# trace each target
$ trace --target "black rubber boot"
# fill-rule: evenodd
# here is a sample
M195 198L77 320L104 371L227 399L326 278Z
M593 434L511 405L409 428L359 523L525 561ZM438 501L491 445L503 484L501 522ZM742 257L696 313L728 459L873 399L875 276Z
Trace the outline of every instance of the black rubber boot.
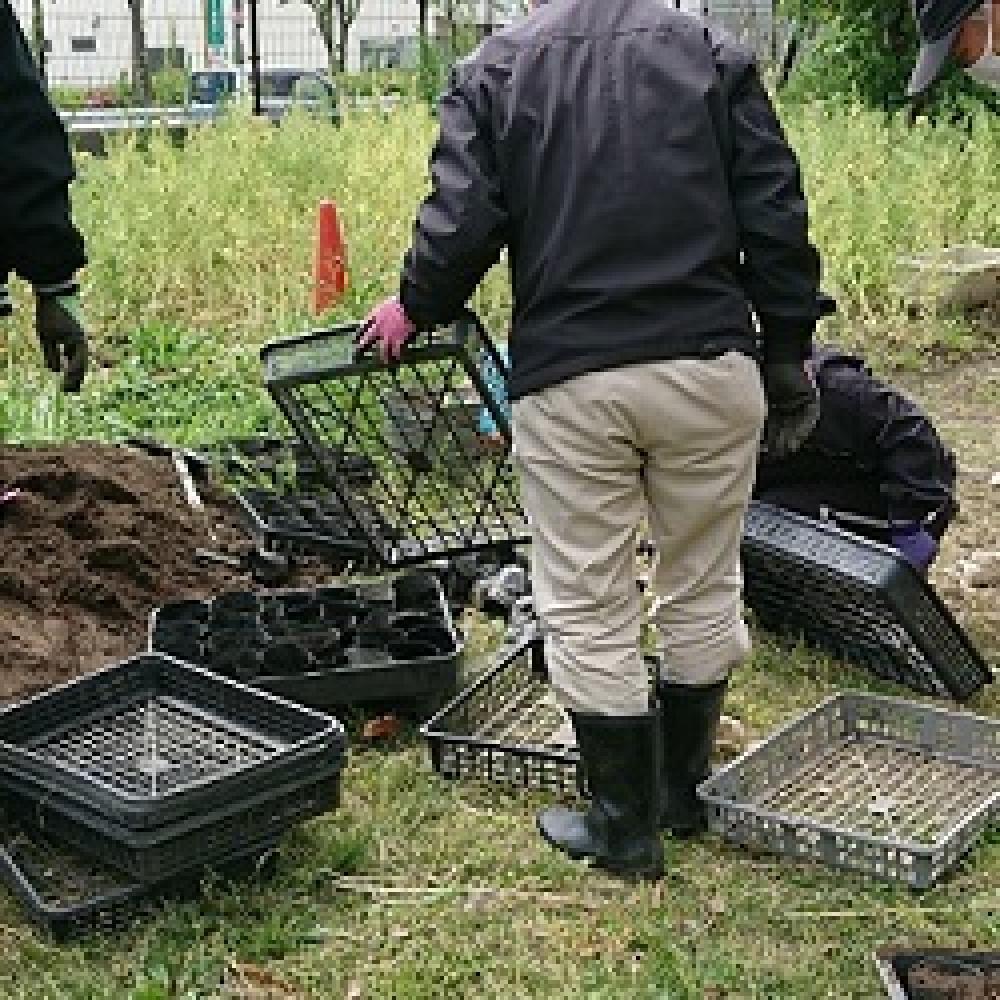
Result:
M724 681L708 686L694 686L659 683L657 688L661 706L663 748L662 753L661 828L670 832L674 837L687 838L703 832L707 826L704 808L696 794L697 785L711 775L710 761L728 682Z
M591 801L585 813L558 806L548 809L538 815L538 827L543 837L553 846L575 859L590 858L597 867L622 876L655 880L663 875L663 849L658 830L660 775L660 723L658 711L642 715L622 717L577 713L571 715L591 795Z

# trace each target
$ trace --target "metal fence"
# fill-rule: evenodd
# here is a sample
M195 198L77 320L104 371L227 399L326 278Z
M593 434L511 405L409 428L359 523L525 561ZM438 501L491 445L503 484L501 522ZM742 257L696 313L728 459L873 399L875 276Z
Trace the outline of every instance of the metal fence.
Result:
M190 92L191 75L208 69L246 75L255 64L268 74L280 69L345 73L379 82L427 66L428 58L445 63L518 15L527 0L11 0L40 59L51 90L60 104L92 107L142 103L160 105L184 103ZM706 14L769 61L776 56L782 35L773 13L774 0L660 0L679 8Z

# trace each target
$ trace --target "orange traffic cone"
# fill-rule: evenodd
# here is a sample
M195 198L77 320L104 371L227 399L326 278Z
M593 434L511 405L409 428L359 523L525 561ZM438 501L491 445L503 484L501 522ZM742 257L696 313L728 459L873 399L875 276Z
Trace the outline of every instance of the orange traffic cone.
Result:
M313 310L316 316L326 311L342 297L347 287L346 247L343 237L335 203L327 198L319 202L318 211L314 263Z

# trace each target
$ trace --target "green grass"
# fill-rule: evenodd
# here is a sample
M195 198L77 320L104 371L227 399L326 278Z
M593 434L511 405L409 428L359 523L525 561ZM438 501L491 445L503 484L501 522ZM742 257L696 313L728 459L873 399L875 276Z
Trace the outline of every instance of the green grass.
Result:
M28 927L12 899L0 893L0 997L158 999L218 996L227 961L257 964L315 997L878 997L870 953L885 942L987 945L997 939L1000 836L989 836L955 874L924 895L816 866L746 854L712 839L668 846L669 876L659 887L625 888L546 849L534 831L535 800L440 781L431 775L424 751L412 730L394 746L354 749L345 775L343 807L297 832L284 848L276 878L261 885L209 886L200 900L168 905L159 917L119 936L57 948ZM183 442L271 429L278 419L259 382L256 348L268 338L308 327L309 272L314 206L325 195L338 201L350 247L351 291L329 320L355 316L394 287L414 208L424 190L433 123L421 109L387 118L359 117L335 131L301 119L275 130L240 119L196 135L180 152L164 141L143 152L124 145L105 160L84 160L74 199L93 259L84 284L98 364L81 398L65 400L39 366L27 309L0 331L7 365L0 372L0 438L28 440L82 437L116 438L136 429ZM880 363L913 363L995 346L988 331L964 321L906 317L894 268L895 255L943 243L1000 242L993 192L1000 123L982 119L968 138L946 130L911 132L866 111L788 108L788 130L800 152L812 199L814 230L827 264L827 282L845 309L829 332L864 348ZM827 659L764 641L734 685L728 708L761 734L842 687L889 689ZM510 291L498 269L477 302L494 330L503 331ZM972 709L1000 716L996 693L975 699Z
M0 967L0 996L15 998L216 997L228 961L260 966L312 997L345 997L353 983L362 984L364 997L658 997L869 998L879 996L871 952L884 944L988 945L1000 931L996 892L1000 869L1000 835L992 835L940 886L922 894L850 874L741 851L711 837L695 843L667 843L668 876L659 886L627 887L565 859L546 847L534 831L533 812L545 800L440 780L431 774L420 740L410 731L394 744L376 748L357 745L344 777L344 798L340 810L297 831L283 849L276 878L259 884L209 885L198 901L171 904L156 918L113 938L55 947L26 926L12 901L0 895L0 929L8 958ZM893 690L815 654L761 640L752 664L738 675L729 707L762 733L838 688ZM995 694L977 698L973 708L998 715L1000 700Z
M15 320L0 327L5 366L0 369L0 435L25 439L115 435L122 420L187 441L268 426L274 414L258 390L256 350L263 341L314 326L308 309L315 205L322 196L336 199L349 246L350 287L344 300L325 320L359 318L379 297L394 292L415 209L426 188L426 162L436 126L419 102L391 116L357 115L336 130L301 116L276 130L238 113L224 125L195 133L182 150L157 136L146 149L120 142L105 159L82 156L74 197L75 213L87 238L90 261L83 288L95 343L96 368L80 401L61 400L51 377L40 371L25 289L14 283L21 307ZM841 301L842 315L823 326L823 335L865 349L877 364L918 364L930 357L996 346L996 332L973 322L938 316L907 317L895 261L900 254L956 243L1000 244L1000 224L993 197L1000 124L984 113L969 134L906 125L860 109L791 106L784 111L789 134L801 158L811 201L814 237L824 256L826 285ZM503 335L509 314L509 287L502 267L496 268L474 302L494 332Z

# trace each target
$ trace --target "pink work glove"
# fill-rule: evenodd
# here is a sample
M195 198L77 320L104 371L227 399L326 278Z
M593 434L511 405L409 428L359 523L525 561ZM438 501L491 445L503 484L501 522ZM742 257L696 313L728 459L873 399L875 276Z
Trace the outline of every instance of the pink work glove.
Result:
M406 315L404 310L397 298L393 297L384 301L369 313L362 324L355 341L358 350L364 352L377 342L381 358L384 362L389 363L400 359L403 346L416 334L416 328Z

